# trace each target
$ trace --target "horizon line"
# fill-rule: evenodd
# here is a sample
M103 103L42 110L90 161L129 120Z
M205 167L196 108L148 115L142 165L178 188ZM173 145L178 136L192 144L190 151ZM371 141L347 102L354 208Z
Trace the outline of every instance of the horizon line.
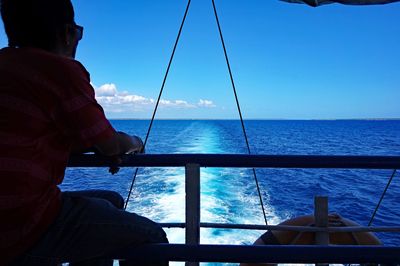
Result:
M246 118L248 119L243 119L244 121L249 120L253 121L257 120L272 121L396 121L400 120L400 118L312 118L308 119L304 118ZM156 118L153 120L241 120L238 118ZM107 118L110 120L150 120L152 119L146 118Z

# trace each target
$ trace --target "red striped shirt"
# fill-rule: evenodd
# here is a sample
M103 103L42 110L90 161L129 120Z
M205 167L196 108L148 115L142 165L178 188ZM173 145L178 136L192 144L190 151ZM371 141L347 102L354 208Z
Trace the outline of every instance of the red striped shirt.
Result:
M0 265L4 264L33 245L57 216L61 205L60 191L57 185L62 182L71 147L76 146L84 148L92 147L96 143L114 135L114 130L106 118L102 109L95 99L94 91L90 84L89 74L79 62L34 48L5 48L0 51Z

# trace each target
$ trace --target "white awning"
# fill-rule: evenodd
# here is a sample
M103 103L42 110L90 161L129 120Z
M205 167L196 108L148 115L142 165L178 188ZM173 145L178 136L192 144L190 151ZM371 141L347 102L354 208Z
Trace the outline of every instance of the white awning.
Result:
M326 4L337 3L339 3L349 5L371 5L386 4L400 1L400 0L280 0L283 1L293 3L300 3L304 4L304 3L314 7Z

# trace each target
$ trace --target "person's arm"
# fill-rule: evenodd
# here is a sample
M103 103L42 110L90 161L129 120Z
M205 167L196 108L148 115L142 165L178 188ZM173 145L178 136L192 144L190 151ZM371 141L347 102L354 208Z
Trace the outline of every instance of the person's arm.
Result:
M93 152L110 157L117 157L120 155L128 153L138 153L143 152L143 143L139 137L134 136L132 137L125 133L116 131L108 120L106 119L103 108L96 102L94 88L91 86L89 74L85 69L78 61L70 60L63 62L62 66L65 68L64 75L59 79L66 78L65 82L60 81L61 84L69 84L60 96L59 102L60 102L57 119L57 123L60 129L64 132L65 136L70 142L72 153Z
M95 145L89 148L83 147L77 143L73 143L71 149L71 154L80 154L85 153L92 152L106 156L112 156L125 154L136 153L144 153L144 149L142 140L136 136L131 136L123 132L115 132L110 138L106 139L94 144Z
M131 136L123 132L116 132L112 137L100 142L95 144L94 147L100 154L107 156L113 156L132 153L143 153L143 142L139 137L135 136Z
M108 171L113 175L119 172L119 168L118 166L122 161L119 155L125 154L136 153L144 153L144 146L142 141L139 137L135 136L130 136L123 132L115 132L111 137L103 141L99 142L94 145L94 149L99 153L106 156L110 157L111 165Z

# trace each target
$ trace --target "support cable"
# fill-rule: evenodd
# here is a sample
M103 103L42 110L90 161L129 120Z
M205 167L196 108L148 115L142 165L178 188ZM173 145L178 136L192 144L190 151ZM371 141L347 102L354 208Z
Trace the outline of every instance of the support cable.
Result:
M383 192L377 205L369 222L368 225L369 226L371 225L379 208L388 189L396 173L397 169L395 169L392 174Z
M221 41L224 52L225 57L229 73L232 86L240 118L242 128L247 148L248 152L248 154L251 154L251 152L245 127L239 102L233 77L230 65L223 36L215 4L214 0L212 0L212 3L215 16L218 28ZM252 168L253 173L256 184L258 194L266 226L268 224L261 194L259 184L257 177L256 172L254 168Z
M164 88L169 72L175 53L180 37L188 12L190 6L191 0L188 0L188 1L184 15L179 29L178 33L169 62L164 77L158 97L152 116L148 130L146 136L143 146L143 150L145 148L149 137L154 120L159 104ZM128 195L125 203L124 210L126 210L130 197L136 178L139 168L136 168L132 181Z

